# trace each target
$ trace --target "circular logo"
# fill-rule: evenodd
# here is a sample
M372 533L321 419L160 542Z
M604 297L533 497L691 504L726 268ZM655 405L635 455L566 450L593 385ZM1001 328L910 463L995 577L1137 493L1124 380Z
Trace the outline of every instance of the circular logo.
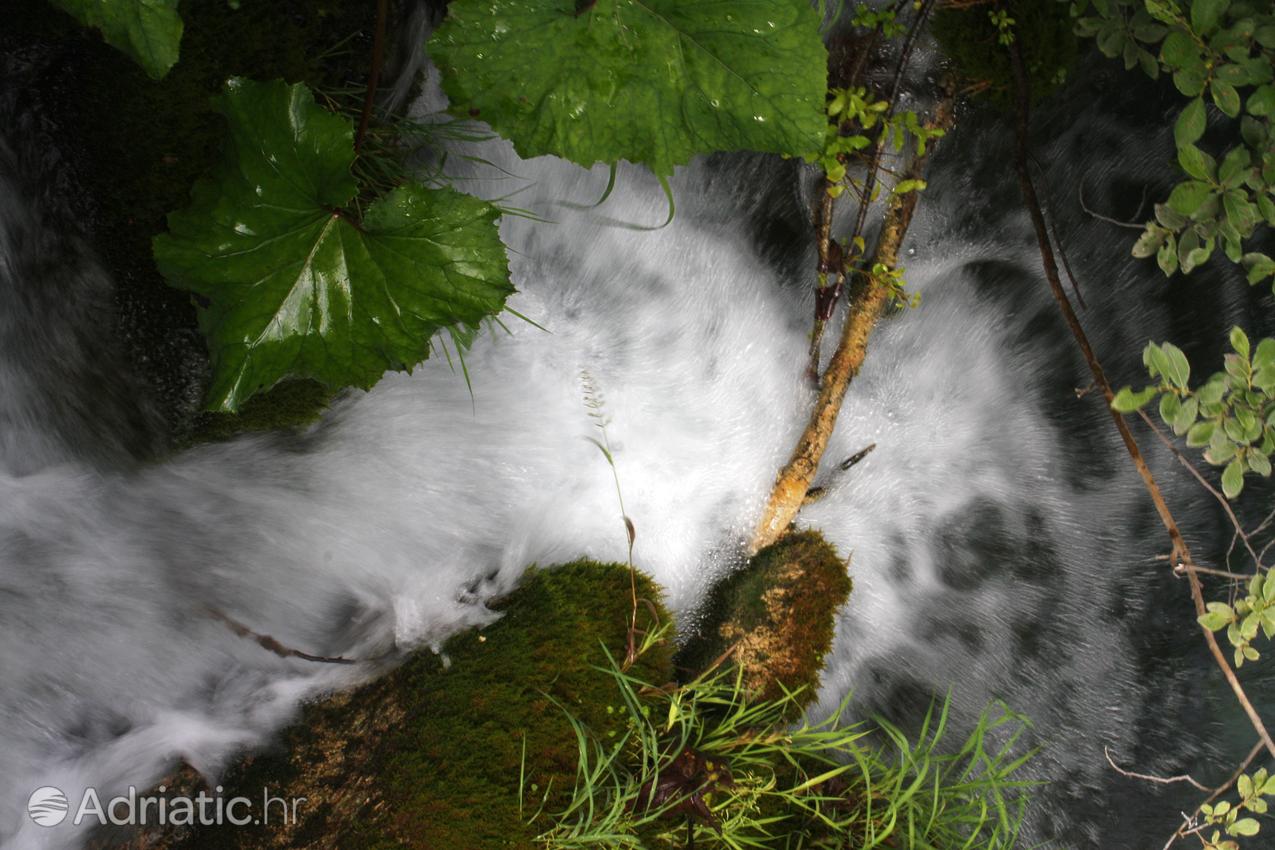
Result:
M38 825L44 827L53 827L62 823L67 816L69 808L68 799L60 789L50 786L45 786L37 789L30 795L27 804L27 811L32 820Z

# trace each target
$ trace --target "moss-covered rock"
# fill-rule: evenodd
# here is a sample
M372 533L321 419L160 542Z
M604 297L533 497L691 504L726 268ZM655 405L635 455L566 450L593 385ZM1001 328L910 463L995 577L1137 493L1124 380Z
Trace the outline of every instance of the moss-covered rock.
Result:
M199 417L192 429L180 438L177 445L183 447L203 443L224 441L244 432L293 431L303 429L319 420L334 395L331 389L313 380L286 380L267 391L253 396L235 414L219 413L206 413Z
M745 687L754 694L766 699L780 697L783 687L792 690L803 687L813 699L824 657L832 643L836 611L847 601L852 585L843 560L816 530L791 533L755 555L747 565L713 589L704 607L705 621L698 636L679 654L678 667L691 673L701 670L732 649L734 662L743 669Z
M576 740L563 708L604 735L623 713L611 709L620 698L615 682L604 670L607 652L623 658L630 607L628 567L582 561L529 573L517 590L493 606L504 616L490 626L448 640L441 655L421 650L392 672L366 686L309 705L272 751L247 758L222 781L226 795L261 799L263 787L275 798L305 797L296 824L198 828L190 831L116 837L97 846L114 850L205 850L275 848L330 848L344 850L485 850L532 847L537 828L526 821L548 791L550 810L562 804L574 784L577 761ZM672 679L671 653L659 646L638 660L633 672L647 681L664 682ZM638 590L665 619L657 587L643 577ZM520 775L524 777L528 808L520 810Z

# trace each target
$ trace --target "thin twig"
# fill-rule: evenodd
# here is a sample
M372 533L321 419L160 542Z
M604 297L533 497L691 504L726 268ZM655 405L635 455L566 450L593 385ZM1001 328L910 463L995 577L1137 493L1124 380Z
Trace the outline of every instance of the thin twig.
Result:
M1123 416L1111 406L1115 395L1064 290L1028 164L1029 114L1029 85L1025 65L1016 39L1008 45L1016 89L1016 139L1015 162L1019 185L1035 230L1043 268L1051 291L1067 325L1081 350L1097 385L1102 389L1107 408L1164 526L1170 538L1174 560L1187 565L1189 586L1198 617L1205 615L1206 609L1200 579L1190 565L1194 563L1190 550ZM1265 747L1275 756L1275 743L1222 651L1213 632L1201 625L1200 629L1216 662Z
M839 469L845 472L868 456L878 445L874 442L863 449L857 452L839 464Z
M1186 576L1188 572L1192 570L1200 574L1212 575L1229 579L1235 581L1247 581L1252 578L1252 574L1242 574L1229 571L1206 567L1195 563L1189 564L1180 562L1176 564L1172 568L1175 575ZM1157 556L1157 560L1171 560L1169 555Z
M1065 272L1070 283L1077 302L1082 310L1088 310L1077 280L1071 268L1066 251L1057 231L1055 215L1051 205L1042 198L1043 210L1045 212L1050 234ZM1031 160L1044 179L1046 175L1043 168L1033 156Z
M1133 222L1126 222L1106 216L1091 209L1086 205L1083 194L1083 181L1077 188L1079 202L1082 209L1093 218L1115 225L1141 231L1145 229L1144 225Z
M226 625L238 636L252 639L263 648L282 658L294 658L316 663L349 665L359 663L355 660L342 657L314 655L287 647L271 636L259 633L251 629L217 609L206 606L206 611L213 617Z
M1161 777L1129 771L1122 768L1116 764L1111 755L1108 748L1104 745L1104 754L1110 766L1120 774L1126 777L1161 784L1172 784L1180 782L1187 782L1201 791L1208 792L1210 789L1199 782L1189 775L1185 774L1169 777Z

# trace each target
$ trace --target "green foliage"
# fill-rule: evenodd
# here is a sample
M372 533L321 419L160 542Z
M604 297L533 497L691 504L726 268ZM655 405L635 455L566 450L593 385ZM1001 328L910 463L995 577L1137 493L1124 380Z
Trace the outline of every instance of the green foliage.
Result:
M827 54L818 31L819 19L806 0L584 0L452 0L446 20L429 43L455 114L478 116L511 141L522 157L554 154L585 166L622 160L645 164L661 177L699 153L739 150L800 154L817 146L823 129L819 111L826 85Z
M865 86L844 88L834 87L829 90L826 108L827 122L822 150L804 153L805 161L819 164L826 175L828 194L834 199L840 197L849 186L862 193L863 183L848 176L848 166L856 155L867 157L862 152L878 140L900 153L909 139L913 141L917 155L924 155L928 141L944 136L946 130L924 126L915 111L889 112L889 101L876 98ZM902 181L893 188L898 194L925 189L924 180ZM875 129L877 133L869 137L868 132Z
M1100 50L1109 57L1122 57L1126 68L1139 67L1152 78L1169 72L1178 91L1190 99L1175 121L1174 134L1178 164L1188 179L1177 183L1165 203L1155 205L1155 216L1132 248L1135 257L1155 257L1165 275L1191 272L1221 247L1227 258L1244 266L1251 285L1275 276L1275 260L1243 246L1262 225L1275 226L1275 136L1271 127L1275 108L1275 12L1269 4L1220 0L1094 0L1073 2L1077 33L1094 37ZM1232 144L1226 149L1201 147L1211 108L1223 115Z
M162 78L177 61L183 29L183 22L177 10L178 0L50 0L54 4L74 16L83 24L100 30L105 41L131 57L154 79Z
M1242 491L1244 475L1249 472L1269 478L1272 467L1270 458L1275 449L1275 339L1262 339L1253 350L1246 334L1237 327L1229 335L1234 353L1226 355L1223 371L1214 374L1198 388L1190 388L1190 366L1183 352L1171 343L1146 345L1144 363L1157 383L1138 391L1126 386L1116 394L1112 406L1120 412L1135 412L1159 396L1160 418L1179 436L1185 436L1187 447L1204 449L1203 456L1211 465L1224 467L1221 482L1226 498L1235 498Z
M990 23L997 29L997 43L1004 47L1014 43L1014 28L1017 22L1005 9L988 11Z
M201 314L201 326L209 340L215 373L208 406L231 413L248 397L288 377L310 377L332 386L372 386L387 369L409 369L428 356L431 336L438 330L469 326L500 310L511 288L505 254L494 222L500 213L483 201L449 190L406 184L375 201L361 214L355 201L359 188L349 170L355 158L350 121L317 107L306 86L232 79L217 104L231 131L222 163L215 175L196 184L190 207L169 216L170 233L155 238L155 256L161 270L174 286L195 291L212 302ZM469 338L463 327L451 334L459 346Z
M906 27L898 21L895 9L886 7L878 9L866 3L859 3L854 8L851 21L853 26L864 29L880 29L882 35L888 39L896 38L906 33Z
M1275 777L1270 776L1264 767L1253 774L1242 774L1235 783L1240 799L1234 804L1228 801L1202 805L1200 810L1206 826L1222 826L1227 836L1236 837L1249 837L1259 834L1261 824L1256 818L1244 816L1248 814L1259 815L1265 814L1268 809L1267 797L1275 796ZM1213 830L1206 839L1201 833L1203 850L1239 850L1238 842L1222 836L1222 830Z
M578 772L573 794L565 807L541 806L531 821L546 823L537 840L547 850L584 850L588 848L644 848L648 850L784 848L913 847L1011 848L1015 845L1026 802L1026 783L1013 777L1028 757L1015 755L1016 741L1025 727L1023 718L1000 709L985 714L960 749L946 752L941 744L948 732L947 704L929 714L914 741L883 720L871 725L843 725L843 708L821 723L791 725L797 693L759 700L750 695L740 674L720 669L675 689L657 688L611 663L610 672L622 696L615 710L623 725L603 732L572 718L578 745Z
M1237 667L1242 666L1245 660L1254 661L1260 657L1259 651L1251 645L1260 630L1268 640L1275 636L1275 572L1258 572L1249 579L1246 595L1232 604L1223 602L1210 602L1206 604L1207 613L1197 618L1200 624L1211 631L1217 632L1225 629L1228 640L1234 648L1234 660Z
M880 263L874 263L870 270L870 277L873 285L884 286L888 288L891 305L896 308L908 307L913 308L919 307L921 302L921 296L919 292L908 293L906 289L905 269L901 267L890 268Z

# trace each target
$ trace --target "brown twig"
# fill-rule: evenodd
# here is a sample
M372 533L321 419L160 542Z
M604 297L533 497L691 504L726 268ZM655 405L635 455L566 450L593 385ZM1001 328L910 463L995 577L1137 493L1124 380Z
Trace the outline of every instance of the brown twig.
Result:
M924 0L917 13L905 37L904 45L894 74L886 111L880 118L881 132L873 151L865 179L864 191L856 215L856 219L852 235L861 235L865 226L868 208L871 202L877 172L880 166L880 160L885 148L888 124L893 115L901 88L903 78L922 26L934 4L934 0Z
M1174 784L1180 782L1187 782L1201 791L1208 792L1210 789L1199 782L1189 775L1185 774L1169 777L1161 777L1129 771L1116 764L1111 755L1108 747L1104 746L1104 754L1110 766L1120 774L1128 778L1142 780L1160 784Z
M1016 139L1015 164L1020 188L1034 227L1043 268L1052 294L1071 332L1082 352L1096 383L1102 389L1107 408L1171 541L1174 562L1187 564L1187 576L1197 615L1202 617L1206 612L1200 579L1190 565L1194 563L1190 550L1123 416L1111 407L1114 393L1063 288L1041 208L1028 166L1029 102L1029 83L1017 39L1008 45L1016 91ZM1275 756L1275 744L1262 719L1252 704L1220 647L1213 632L1201 625L1201 629L1212 655L1265 747Z
M1145 229L1144 225L1133 222L1122 221L1099 213L1091 209L1086 205L1083 194L1083 181L1077 189L1079 203L1083 211L1096 219L1118 226L1141 231Z
M1246 581L1252 579L1252 574L1241 574L1204 566L1196 563L1189 564L1181 562L1174 564L1173 569L1175 576L1186 576L1190 570L1199 574L1212 575L1229 579L1235 581ZM1168 555L1157 556L1157 560L1172 560Z
M359 152L369 127L384 58L384 41L388 8L388 0L377 0L377 17L374 31L370 71L354 145L355 153Z
M217 609L206 606L207 612L213 617L226 625L238 636L252 639L265 649L282 658L295 658L311 662L348 665L358 663L357 660L338 657L315 655L290 648L270 636L259 633L251 629Z

